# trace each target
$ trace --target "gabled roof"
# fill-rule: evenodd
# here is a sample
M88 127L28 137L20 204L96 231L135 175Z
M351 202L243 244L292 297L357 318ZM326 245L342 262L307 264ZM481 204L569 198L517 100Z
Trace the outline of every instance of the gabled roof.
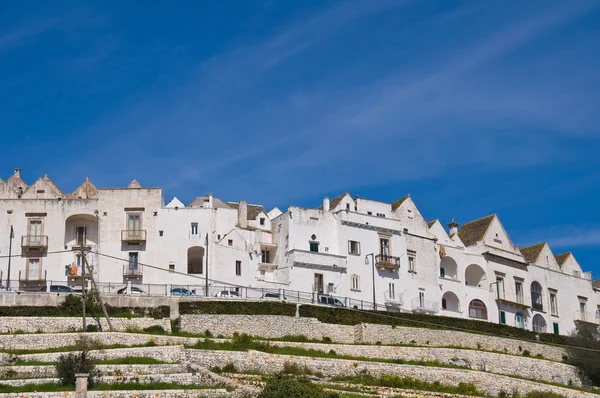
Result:
M596 280L592 282L592 285L594 289L600 289L600 280Z
M262 205L258 205L248 204L247 207L247 219L250 220L255 220L257 216L261 213L266 213L263 206ZM234 209L238 209L239 207L239 203L235 202L227 202L228 206Z
M458 232L458 235L465 246L470 246L483 239L486 233L492 222L497 215L493 214L464 224L462 226Z
M189 203L187 207L204 207L204 202L206 202L210 199L207 197L196 197L193 201ZM216 208L229 208L226 204L219 199L213 196L213 207Z
M429 228L430 228L439 220L437 219L427 222L428 229Z
M58 195L63 195L63 194L59 187L46 175L44 175L43 180L47 185L51 187Z
M167 208L185 208L184 204L176 197L175 197L164 207Z
M28 185L17 175L12 175L8 180L7 178L6 184L16 191L18 192L18 187L22 187L24 192L28 187Z
M562 266L568 258L572 253L570 252L566 252L554 256L559 265Z
M128 186L129 189L137 189L142 188L141 184L135 179L131 181L131 182Z
M345 192L340 195L330 200L330 209L333 209L338 206L342 199L347 195L349 195L349 192ZM318 210L322 210L323 209L323 205L319 205L321 206L317 207Z
M542 242L542 243L519 249L522 254L525 258L528 263L536 263L543 249L546 244L546 242Z
M408 194L405 196L397 200L391 204L392 211L394 211L399 207L409 198L410 198L410 194Z
M85 180L73 193L67 195L67 199L90 199L98 197L98 192L97 188L93 185L87 176Z

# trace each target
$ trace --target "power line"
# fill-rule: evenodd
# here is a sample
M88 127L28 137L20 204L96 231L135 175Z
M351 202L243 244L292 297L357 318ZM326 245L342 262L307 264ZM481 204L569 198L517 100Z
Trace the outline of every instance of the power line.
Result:
M0 260L2 258L24 258L28 257L21 254L15 254L11 255L4 255L0 256ZM63 250L59 251L45 252L43 254L45 255L56 254L72 252L75 252L72 250Z

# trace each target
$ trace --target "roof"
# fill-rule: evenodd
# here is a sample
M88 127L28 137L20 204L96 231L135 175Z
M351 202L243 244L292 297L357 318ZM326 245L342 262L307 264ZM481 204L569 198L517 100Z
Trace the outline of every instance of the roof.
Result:
M141 184L135 179L131 181L131 182L128 186L128 188L133 189L137 189L142 188Z
M67 195L67 199L86 199L97 198L98 192L97 188L92 184L87 176L85 180L73 193Z
M404 203L404 201L410 197L410 194L407 194L407 195L400 199L396 201L391 204L392 210L393 211L394 211Z
M568 252L556 255L555 254L555 258L559 265L562 266L567 259L571 254L571 252Z
M429 228L430 228L439 220L437 219L427 222L428 229Z
M525 258L528 263L535 263L539 257L540 254L546 244L546 242L542 242L542 243L519 249L521 253Z
M58 195L63 195L63 194L59 187L54 183L52 179L51 179L46 175L44 175L43 180L46 184L50 186Z
M493 214L467 223L462 226L458 232L459 237L465 246L470 246L483 239L488 229L496 215Z
M196 197L193 201L189 203L187 207L204 207L204 202L206 202L210 199L207 197ZM220 199L213 197L213 207L216 208L228 208L228 206L223 202Z
M592 282L592 285L594 289L600 289L600 280L596 280Z
M347 195L349 195L349 192L345 192L340 195L330 200L330 209L333 209L338 206L342 199ZM320 210L324 209L323 208L323 204L316 208Z
M256 218L261 212L266 214L264 207L262 205L258 205L248 204L247 207L247 219L250 220L255 220ZM239 208L239 203L235 202L228 202L227 205L232 208L237 209Z

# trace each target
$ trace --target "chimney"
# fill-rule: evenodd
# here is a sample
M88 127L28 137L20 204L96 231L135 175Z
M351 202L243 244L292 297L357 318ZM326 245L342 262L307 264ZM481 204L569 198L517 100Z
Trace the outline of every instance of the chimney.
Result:
M20 168L15 168L14 171L14 175L16 178L20 178L21 170Z
M454 217L452 217L451 222L448 224L450 236L458 233L458 230L459 224L455 222Z
M323 201L323 210L325 211L329 211L330 209L330 201L328 197L325 197Z
M208 195L208 204L209 208L213 208L213 196L212 192L209 192Z
M240 228L247 228L248 226L248 222L247 218L248 212L247 202L243 200L239 202L238 209L238 223Z

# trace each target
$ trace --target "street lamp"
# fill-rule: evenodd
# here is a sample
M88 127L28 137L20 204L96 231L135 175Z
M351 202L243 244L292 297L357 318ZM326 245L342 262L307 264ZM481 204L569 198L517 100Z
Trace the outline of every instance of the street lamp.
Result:
M372 269L372 281L373 301L373 310L377 310L376 304L375 283L375 266L374 255L372 252L371 254L367 254L365 257L365 265L369 265L369 256L371 257L371 261L373 266Z

